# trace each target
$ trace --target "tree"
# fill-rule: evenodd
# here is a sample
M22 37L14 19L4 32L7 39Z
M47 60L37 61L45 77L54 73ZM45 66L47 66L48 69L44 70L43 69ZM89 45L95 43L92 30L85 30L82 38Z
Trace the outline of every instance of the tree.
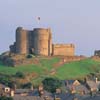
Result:
M13 100L13 98L11 97L2 96L1 95L0 100Z
M45 90L49 91L49 92L53 93L57 90L56 89L61 87L62 85L61 81L59 79L53 78L45 78L42 82Z
M23 85L22 84L22 88L31 88L32 87L32 83L29 82Z
M15 77L20 78L25 78L25 77L24 73L20 72L17 72L15 75Z
M4 84L4 85L9 86L13 83L12 82L10 78L11 77L4 76L0 76L0 83Z

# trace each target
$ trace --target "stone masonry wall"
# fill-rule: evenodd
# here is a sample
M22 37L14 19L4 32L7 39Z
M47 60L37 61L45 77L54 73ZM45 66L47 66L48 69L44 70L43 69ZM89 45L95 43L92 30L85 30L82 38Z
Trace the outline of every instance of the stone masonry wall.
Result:
M10 52L18 54L32 54L39 55L48 56L55 55L53 56L57 55L60 56L58 55L65 56L74 56L75 50L75 46L72 44L52 44L52 33L50 29L39 28L35 28L35 29L30 31L28 30L23 29L22 27L18 27L16 31L16 40L14 44L10 46Z
M49 49L51 48L49 48L51 44L50 44L49 40L50 42L49 37L50 35L48 34L50 34L48 29L36 28L38 29L34 29L33 33L34 31L34 54L37 55L41 55L48 56L50 51Z
M64 56L74 56L75 48L73 44L53 44L53 56L59 55Z
M28 31L21 28L17 28L16 33L16 53L19 54L27 54L28 52Z

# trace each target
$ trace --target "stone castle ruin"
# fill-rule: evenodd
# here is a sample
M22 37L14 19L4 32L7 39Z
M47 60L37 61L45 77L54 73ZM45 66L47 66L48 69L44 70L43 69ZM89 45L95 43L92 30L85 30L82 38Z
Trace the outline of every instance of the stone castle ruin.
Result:
M10 46L10 51L11 53L20 54L32 54L42 56L40 55L47 56L74 56L75 47L74 44L53 44L52 41L52 33L50 29L39 28L35 28L35 29L30 31L26 30L21 27L18 27L16 30L16 40L13 45Z
M100 50L95 50L94 52L94 56L99 56L100 58Z

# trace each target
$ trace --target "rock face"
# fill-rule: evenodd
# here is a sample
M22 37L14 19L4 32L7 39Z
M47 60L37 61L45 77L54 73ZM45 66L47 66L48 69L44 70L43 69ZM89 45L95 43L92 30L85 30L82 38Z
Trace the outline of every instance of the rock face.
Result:
M18 27L16 30L16 40L13 45L10 46L10 51L11 53L20 54L32 54L36 55L51 56L57 55L68 56L74 56L75 47L74 44L53 44L52 41L52 36L51 29L38 28L34 28L36 29L29 31L31 30L26 30L21 27Z

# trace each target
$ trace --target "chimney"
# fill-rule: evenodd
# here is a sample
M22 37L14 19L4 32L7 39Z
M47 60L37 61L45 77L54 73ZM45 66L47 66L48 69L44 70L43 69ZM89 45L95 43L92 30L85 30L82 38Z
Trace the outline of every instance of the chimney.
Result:
M31 89L33 92L34 89L33 85L31 85Z
M95 82L98 83L98 78L95 78Z
M14 90L11 90L10 92L10 96L13 97L14 97Z
M39 85L38 90L40 91L44 90L43 87L43 85Z

